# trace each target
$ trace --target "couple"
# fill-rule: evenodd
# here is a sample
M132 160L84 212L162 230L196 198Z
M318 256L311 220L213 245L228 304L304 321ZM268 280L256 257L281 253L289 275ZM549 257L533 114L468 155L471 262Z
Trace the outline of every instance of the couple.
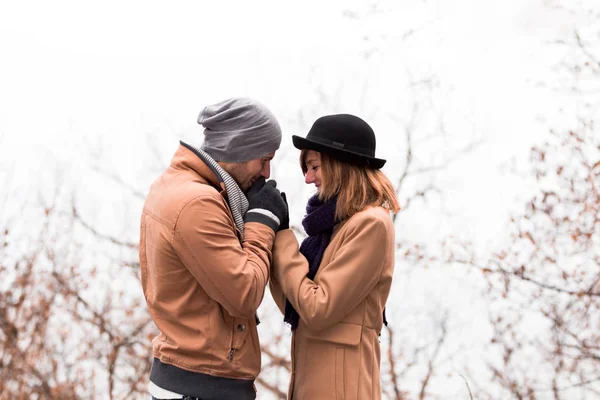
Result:
M302 223L308 236L300 246L290 226L286 197L269 178L270 163L281 143L281 129L274 115L262 104L249 98L234 98L206 107L197 120L204 128L204 139L198 148L182 142L168 167L152 185L145 203L141 220L140 255L142 285L150 313L160 332L153 340L153 361L149 388L153 399L256 399L255 379L262 368L256 312L262 300L267 283L284 320L292 330L292 370L288 397L295 399L381 399L379 335L385 318L384 309L390 289L394 264L394 231L390 213L400 210L393 186L380 170L386 161L375 157L375 135L369 125L358 117L346 114L325 116L317 119L305 138L293 136L294 146L300 149L300 164L307 184L315 184L317 192L308 202Z

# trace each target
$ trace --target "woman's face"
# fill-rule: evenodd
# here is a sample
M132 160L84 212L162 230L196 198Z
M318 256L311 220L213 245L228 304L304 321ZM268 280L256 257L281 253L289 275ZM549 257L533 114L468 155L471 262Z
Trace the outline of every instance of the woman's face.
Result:
M307 169L305 176L305 184L315 184L317 191L321 191L321 157L320 153L312 150L309 150L306 155L305 162Z

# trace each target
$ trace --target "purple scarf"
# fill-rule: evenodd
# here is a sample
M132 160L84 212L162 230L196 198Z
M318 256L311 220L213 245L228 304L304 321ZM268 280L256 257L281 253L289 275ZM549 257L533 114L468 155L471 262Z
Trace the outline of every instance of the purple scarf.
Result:
M309 264L308 278L313 280L318 270L325 250L329 244L335 223L336 202L337 198L334 197L324 203L319 200L317 195L313 195L308 201L306 209L306 214L303 219L302 224L306 232L309 236L305 238L300 247L300 253L304 255ZM297 328L299 320L299 315L287 299L286 300L284 321L290 324L293 331Z

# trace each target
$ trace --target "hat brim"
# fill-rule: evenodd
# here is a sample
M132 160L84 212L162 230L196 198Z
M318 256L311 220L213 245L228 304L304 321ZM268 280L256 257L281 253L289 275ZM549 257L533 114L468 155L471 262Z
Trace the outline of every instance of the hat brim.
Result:
M345 149L332 146L295 135L292 136L293 145L300 150L313 150L322 153L326 153L346 162L376 169L382 168L385 164L387 160L372 157Z

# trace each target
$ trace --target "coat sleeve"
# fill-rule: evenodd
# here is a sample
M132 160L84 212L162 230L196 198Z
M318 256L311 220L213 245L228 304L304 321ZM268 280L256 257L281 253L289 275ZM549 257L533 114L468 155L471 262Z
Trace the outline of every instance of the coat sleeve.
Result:
M360 303L379 282L387 257L393 257L393 249L388 249L390 241L388 235L394 234L382 219L374 218L360 218L354 221L350 220L339 234L343 234L342 243L332 256L328 265L321 264L317 277L318 284L307 277L308 263L306 259L299 251L298 244L292 232L281 231L276 240L274 247L274 258L272 272L276 280L280 283L283 293L292 304L311 331L320 331L337 323Z
M274 274L270 274L269 286L270 292L275 302L281 313L285 315L285 308L286 298L283 293L281 285L276 278ZM283 234L287 230L283 230L276 234L276 238ZM294 237L292 242L295 242L297 248L297 242Z
M173 245L183 263L211 298L218 302L234 317L249 319L253 317L263 298L269 275L269 268L272 257L271 250L275 234L272 229L259 223L249 223L245 225L245 240L241 245L232 226L232 220L222 199L215 196L207 195L193 199L184 206L178 217L174 230Z

